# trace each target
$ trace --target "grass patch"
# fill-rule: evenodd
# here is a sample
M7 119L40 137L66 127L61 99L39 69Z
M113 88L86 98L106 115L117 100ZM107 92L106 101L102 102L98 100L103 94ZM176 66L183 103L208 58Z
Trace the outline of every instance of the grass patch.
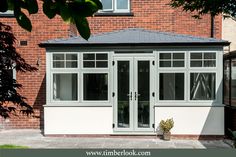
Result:
M30 148L26 146L22 146L14 145L6 144L4 145L0 145L0 149L25 149Z

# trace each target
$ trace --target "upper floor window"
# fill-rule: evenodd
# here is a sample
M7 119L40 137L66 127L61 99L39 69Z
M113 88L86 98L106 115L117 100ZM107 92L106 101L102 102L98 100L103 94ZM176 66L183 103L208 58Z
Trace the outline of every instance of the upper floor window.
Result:
M130 10L130 0L101 0L101 1L103 5L103 10L101 11L106 12L129 12Z
M14 16L14 12L11 10L9 10L5 12L0 12L0 18L2 16L6 16L6 17L10 16Z
M216 67L216 53L214 52L208 52L202 53L196 52L192 52L190 55L190 67Z

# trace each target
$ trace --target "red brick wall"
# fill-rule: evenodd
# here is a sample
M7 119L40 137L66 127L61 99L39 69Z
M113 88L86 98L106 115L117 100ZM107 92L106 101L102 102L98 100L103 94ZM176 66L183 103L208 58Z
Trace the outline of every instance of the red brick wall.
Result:
M181 34L186 34L205 37L210 37L211 32L210 27L211 29L211 19L209 15L203 16L202 19L195 19L188 13L184 12L180 9L172 9L168 4L170 0L150 0L146 1L140 0L131 0L131 12L135 15L131 16L97 16L90 18L90 26L93 33L106 32L119 29L128 28L142 28L146 29L157 30L167 32L173 32ZM215 20L215 35L217 38L221 38L221 24L222 20L220 15Z
M37 60L40 60L39 70L33 73L17 74L17 81L23 84L23 89L19 91L28 98L27 102L35 108L35 115L29 118L25 116L14 116L13 114L9 120L0 120L0 129L4 128L8 129L13 128L38 128L43 125L43 110L42 106L46 103L45 64L45 49L38 47L38 44L43 41L50 39L67 37L71 34L70 29L74 30L74 28L67 25L62 22L59 17L52 20L50 20L43 14L40 8L39 14L30 16L33 26L33 31L30 33L25 31L18 26L14 18L0 18L0 21L13 27L13 31L18 41L16 44L18 50L29 64L36 66ZM188 34L196 36L210 37L210 15L205 16L200 20L192 18L188 13L184 13L180 9L176 10L171 9L167 4L170 0L150 0L146 1L140 0L131 0L131 12L135 15L131 16L96 16L89 18L92 33L107 32L114 30L128 28L141 28L153 30L157 30L167 32L174 32L182 34ZM217 38L221 38L221 15L215 19L215 35ZM27 46L20 46L19 42L23 40L29 41Z
M19 72L16 77L18 82L22 84L23 88L19 91L23 96L27 97L27 102L33 106L35 114L29 118L30 117L24 116L17 116L11 115L11 118L7 120L0 119L0 129L3 128L7 129L14 128L38 128L43 125L43 117L40 118L41 115L43 115L42 105L46 104L46 84L45 80L46 60L45 56L46 56L44 48L39 48L38 44L43 41L56 38L68 37L69 33L69 25L64 24L58 16L54 20L50 20L42 13L42 9L40 9L39 14L35 15L31 15L30 18L32 22L33 28L32 32L28 32L19 27L15 19L13 18L0 18L0 22L12 26L14 34L17 40L15 45L16 45L18 51L27 62L32 65L38 68L38 72L28 73L23 74ZM28 42L28 46L21 46L19 42L24 40ZM39 66L36 65L38 58L39 60Z

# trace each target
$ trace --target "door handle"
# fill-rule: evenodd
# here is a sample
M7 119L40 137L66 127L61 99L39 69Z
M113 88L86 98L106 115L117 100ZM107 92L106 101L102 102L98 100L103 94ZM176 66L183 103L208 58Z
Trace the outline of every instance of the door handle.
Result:
M137 92L135 92L135 100L142 94L137 94Z
M131 101L132 99L132 92L129 92L131 93L126 95L130 98Z

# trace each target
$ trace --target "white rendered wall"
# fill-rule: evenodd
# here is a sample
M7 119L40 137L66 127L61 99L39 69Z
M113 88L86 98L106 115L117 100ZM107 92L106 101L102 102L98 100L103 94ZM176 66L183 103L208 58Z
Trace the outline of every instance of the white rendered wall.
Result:
M112 134L113 130L112 131L113 117L113 112L112 107L46 107L45 105L44 110L44 114L45 122L44 126L45 126L44 131L45 135L54 134Z
M159 126L159 123L162 119L173 118L174 122L174 127L171 131L172 134L181 135L224 135L224 107L155 107L155 126Z

